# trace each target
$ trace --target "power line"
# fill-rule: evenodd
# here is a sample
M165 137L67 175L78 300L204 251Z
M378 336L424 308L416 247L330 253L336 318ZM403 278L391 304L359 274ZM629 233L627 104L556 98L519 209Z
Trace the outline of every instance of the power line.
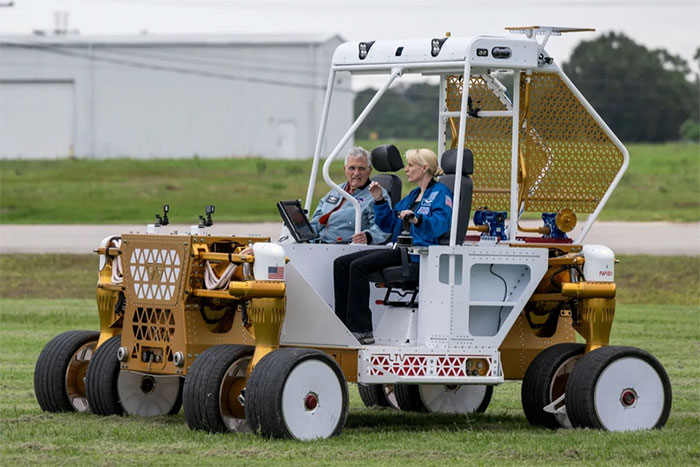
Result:
M33 42L3 42L2 45L21 48L39 49L49 53L114 64L136 68L172 72L197 76L258 84L265 84L277 86L283 86L302 89L321 90L326 90L326 86L307 83L281 81L264 78L250 78L212 71L188 69L179 67L145 63L124 59L103 57L92 54L75 52L67 50L61 47ZM339 87L338 92L354 92L351 90L346 90Z
M228 61L221 61L202 59L191 55L187 56L157 52L138 51L131 49L127 50L112 48L100 48L99 52L103 54L107 54L147 58L168 62L181 63L192 65L217 66L234 66L238 63L247 70L272 73L282 71L286 74L294 74L319 78L324 76L314 71L309 69L304 71L300 70L291 70L281 65L277 67L267 67L255 65L251 65L250 62L240 61L235 59Z

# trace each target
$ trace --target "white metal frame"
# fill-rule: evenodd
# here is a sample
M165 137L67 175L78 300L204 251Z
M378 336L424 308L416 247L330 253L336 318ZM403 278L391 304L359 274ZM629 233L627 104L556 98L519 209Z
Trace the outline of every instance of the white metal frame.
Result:
M329 78L304 208L310 210L320 161L335 76L338 71L347 71L353 74L388 74L388 78L327 157L323 167L323 177L325 182L353 205L355 209L355 233L359 232L361 223L361 209L358 202L330 179L329 172L330 165L395 79L406 73L417 73L440 76L439 118L438 127L438 148L445 149L446 118L459 117L459 137L456 173L461 173L463 161L468 95L468 78L466 79L459 112L448 112L444 104L446 82L444 77L449 73L463 73L465 77L471 76L472 72L486 71L494 67L493 60L480 62L474 51L481 45L502 43L522 48L528 56L520 59L518 63L500 63L498 68L513 70L513 98L508 109L504 111L481 111L478 116L484 118L509 116L512 120L512 134L510 208L508 223L508 242L516 244L517 226L519 214L517 177L519 133L518 124L520 92L519 85L521 73L534 70L557 73L568 87L623 154L623 164L594 211L588 217L575 241L581 244L629 165L629 154L625 147L556 64L539 64L528 57L531 52L526 43L530 44L537 55L544 52L544 42L539 45L533 34L530 39L518 39L478 36L470 39L460 38L449 38L445 43L451 47L444 59L434 59L424 52L423 43L429 44L431 40L417 41L387 41L381 45L383 52L390 51L395 47L407 44L424 54L415 53L405 60L387 55L364 63L354 58L351 53L357 47L357 43L345 43L337 48ZM461 184L458 176L454 189L453 214L450 235L450 246L457 245L456 232Z
M438 148L445 150L447 118L459 117L459 129L456 173L462 173L470 75L483 75L507 110L478 112L481 118L506 117L512 118L510 212L508 223L508 240L500 245L491 244L463 245L456 234L461 183L455 183L452 219L449 245L415 248L413 253L420 254L420 293L418 308L395 308L390 311L374 302L380 292L373 289L371 303L376 345L362 347L333 312L332 262L335 257L366 246L344 245L284 245L290 259L287 312L281 340L288 345L313 345L321 347L359 348L358 381L365 383L414 383L499 384L504 378L498 349L548 268L548 250L544 248L518 248L516 238L519 213L517 176L518 172L520 75L534 70L557 73L624 155L623 165L593 213L588 218L576 242L582 242L628 165L628 153L622 144L558 67L552 64L537 63L542 47L534 38L517 40L489 37L477 37L470 39L450 38L443 58L431 57L423 42L406 41L413 47L405 57L397 52L404 42L390 41L373 44L372 52L382 52L364 62L356 57L357 43L346 43L337 48L329 76L305 206L310 211L319 166L335 77L340 70L355 74L386 74L387 79L326 158L323 168L323 180L355 206L355 232L359 232L361 220L359 203L330 179L329 170L331 164L393 82L408 72L440 77L439 97ZM504 42L515 49L512 62L496 68L492 61L477 57L476 49ZM446 75L461 73L465 76L460 111L448 111L446 107ZM502 84L487 74L491 68L513 70L513 99L509 99ZM464 368L467 358L489 362L486 375L466 374ZM452 370L445 374L445 361Z

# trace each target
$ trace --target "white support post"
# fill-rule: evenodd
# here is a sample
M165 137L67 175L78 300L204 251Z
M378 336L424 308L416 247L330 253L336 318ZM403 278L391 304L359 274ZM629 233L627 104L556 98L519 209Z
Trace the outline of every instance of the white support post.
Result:
M322 111L319 131L317 136L317 140L314 154L314 158L305 201L304 208L308 212L310 212L317 174L320 157L330 104L335 78L335 70L331 68L329 75L326 93Z
M454 247L456 244L458 217L460 207L461 181L461 177L463 162L466 124L468 104L469 85L471 69L470 62L465 60L463 79L463 87L460 111L459 132L455 176L453 207L451 222L450 239L449 247ZM453 259L451 256L450 265L450 280L452 280L453 268ZM463 243L463 239L459 239L460 246Z
M446 75L442 74L440 76L438 119L438 147L437 145L439 163L441 162L441 158L446 148L446 125L447 117L443 117L443 113L447 111L446 100Z
M519 146L519 116L520 94L520 70L514 70L513 87L512 131L511 171L510 201L509 230L508 240L512 242L515 241L517 233L518 212L518 187L517 178L518 174Z
M390 75L387 80L375 94L363 111L358 117L325 161L323 168L323 178L330 187L335 190L344 198L353 205L355 212L355 234L361 232L361 209L358 201L338 185L331 180L329 173L330 165L344 146L354 134L356 130L362 123L378 101L396 78L402 75L402 68L393 68Z

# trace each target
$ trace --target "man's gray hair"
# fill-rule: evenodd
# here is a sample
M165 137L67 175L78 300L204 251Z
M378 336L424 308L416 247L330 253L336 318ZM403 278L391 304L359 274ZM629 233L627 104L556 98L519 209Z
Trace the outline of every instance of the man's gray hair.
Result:
M353 147L348 153L345 158L344 164L346 168L348 164L348 158L353 157L358 157L362 156L366 158L369 167L371 167L372 161L372 157L370 153L365 149L361 147Z

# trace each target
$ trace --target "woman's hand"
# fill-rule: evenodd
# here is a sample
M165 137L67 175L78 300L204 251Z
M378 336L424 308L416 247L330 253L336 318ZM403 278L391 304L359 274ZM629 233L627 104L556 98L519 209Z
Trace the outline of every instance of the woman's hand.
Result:
M409 222L413 224L417 224L417 219L413 211L409 210L404 210L399 213L398 217L403 220L404 219L408 217Z
M375 201L381 201L383 197L382 194L382 190L381 186L378 182L374 181L369 185L369 190L371 194Z

